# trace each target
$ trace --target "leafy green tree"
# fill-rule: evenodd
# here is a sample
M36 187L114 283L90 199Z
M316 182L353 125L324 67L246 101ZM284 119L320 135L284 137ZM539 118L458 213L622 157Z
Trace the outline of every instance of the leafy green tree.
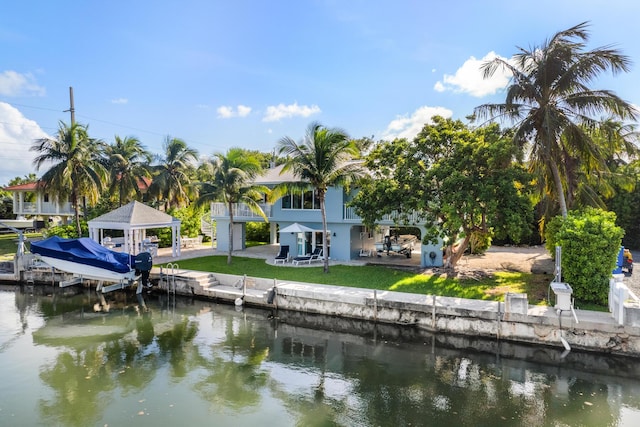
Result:
M631 249L640 249L640 222L638 222L638 213L640 210L640 161L635 161L631 163L619 166L616 170L617 174L629 177L624 182L626 185L628 180L633 181L631 186L620 184L617 180L613 184L615 191L614 195L610 198L606 200L606 207L616 213L616 223L625 230L623 241L624 246Z
M338 186L347 186L362 175L361 163L353 162L353 159L359 156L358 146L351 140L345 131L337 128L327 128L313 121L308 127L303 140L299 143L289 137L282 138L278 144L279 154L286 156L286 158L282 172L290 170L300 180L282 184L275 193L276 197L293 190L303 190L313 189L316 193L320 204L323 232L323 256L324 272L329 273L327 238L326 205L325 201L328 188Z
M101 162L100 157L103 143L99 140L91 138L88 133L88 126L74 123L69 126L60 121L57 136L52 139L47 137L36 140L30 150L38 153L34 160L34 164L38 170L45 165L51 165L41 178L45 191L49 191L56 200L64 200L69 197L75 212L76 231L80 237L82 233L80 224L79 205L81 199L88 199L92 203L97 202L106 180L107 173Z
M106 146L104 151L105 159L105 164L110 175L110 179L109 192L112 197L117 196L118 200L118 206L125 204L134 199L142 200L142 192L140 184L145 182L145 178L151 178L148 166L152 159L152 155L148 152L137 138L133 137L128 137L122 138L116 135L114 143Z
M558 217L553 221L560 223L553 226L553 235L549 235L548 239L562 248L562 257L561 262L563 281L567 282L572 288L575 298L584 302L591 302L603 305L607 304L608 297L609 281L612 272L615 267L624 231L616 223L615 213L593 208L586 208L580 211L570 211L566 218Z
M520 145L529 144L529 165L532 172L539 177L538 187L539 193L557 202L561 214L566 217L576 188L579 168L584 168L587 172L608 170L601 147L584 128L597 128L599 123L595 115L605 113L616 119L636 118L634 108L611 91L590 89L590 84L603 71L610 70L614 73L628 71L630 59L609 47L585 50L588 38L587 23L582 23L571 28L559 32L543 44L527 50L522 48L511 60L496 58L483 66L485 77L491 77L498 69L504 69L513 74L508 88L505 102L501 104L484 104L475 109L476 114L481 117L508 119L515 123L514 141Z
M6 191L0 190L0 218L9 219L13 218L13 199L10 193Z
M265 186L254 184L254 180L262 170L260 160L254 157L248 151L238 148L230 148L226 154L219 153L215 154L214 158L203 163L201 167L203 175L208 179L200 184L200 195L196 202L197 207L212 202L221 202L225 204L229 212L229 247L227 261L228 265L232 263L233 241L234 210L240 203L244 204L253 212L259 215L268 223L268 219L259 204L270 190Z
M496 124L471 131L462 121L433 117L433 124L427 124L412 142L402 139L379 144L367 158L366 165L371 172L371 180L361 182L362 186L352 203L366 224L372 225L386 214L398 212L401 220L406 222L414 211L423 214L427 230L423 242L436 242L441 239L446 242L446 266L453 269L471 241L485 242L494 235L508 236L515 241L521 241L531 233L532 206L530 200L530 177L517 161L522 152L512 143L509 135L504 135Z
M148 192L159 201L165 203L165 210L169 210L169 208L186 206L189 202L190 198L193 194L191 190L192 176L195 172L194 164L197 162L197 151L189 147L182 139L167 137L163 145L164 151L164 155L159 158L159 164L153 167L154 177Z

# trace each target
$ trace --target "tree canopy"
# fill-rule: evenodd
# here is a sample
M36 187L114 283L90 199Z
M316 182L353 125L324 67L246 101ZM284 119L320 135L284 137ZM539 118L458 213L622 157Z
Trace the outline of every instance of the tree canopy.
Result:
M422 241L435 243L441 239L447 243L447 266L453 267L473 239L481 241L495 235L508 236L515 241L523 240L530 232L532 209L529 195L531 178L515 160L521 156L520 150L511 143L510 135L506 135L495 125L473 130L460 121L435 117L432 124L427 124L412 142L403 139L379 143L365 161L372 178L361 182L360 190L352 203L366 224L372 225L384 215L397 211L401 219L407 220L414 211L422 213L427 223L427 234Z
M541 195L554 201L561 214L566 217L580 183L582 173L588 174L607 172L606 151L590 131L602 126L599 115L603 114L614 120L636 119L636 112L632 106L609 90L591 89L591 85L598 75L608 70L614 73L628 71L630 59L608 46L591 50L585 50L588 39L587 23L582 23L563 31L559 32L539 46L528 49L520 48L511 60L497 57L484 65L484 75L489 78L499 69L508 70L512 75L504 104L483 104L474 110L480 118L484 117L505 119L515 126L514 139L516 144L529 146L528 158L530 169L538 178L538 189Z
M30 150L38 153L34 160L34 164L38 170L44 165L51 165L41 178L44 188L49 191L55 199L62 200L69 197L75 212L76 231L78 236L82 236L79 214L79 206L80 198L88 199L93 203L97 202L102 190L105 181L106 171L101 162L100 156L103 142L89 137L87 126L76 123L69 125L60 122L58 132L55 138L43 138L36 140Z

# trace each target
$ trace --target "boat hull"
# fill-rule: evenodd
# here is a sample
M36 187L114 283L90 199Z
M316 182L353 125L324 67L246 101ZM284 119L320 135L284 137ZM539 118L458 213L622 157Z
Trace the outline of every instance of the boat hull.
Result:
M46 256L40 256L43 262L59 270L74 274L75 275L84 279L93 280L98 280L110 282L119 282L133 280L135 277L135 270L123 273L108 270L101 268L55 258Z

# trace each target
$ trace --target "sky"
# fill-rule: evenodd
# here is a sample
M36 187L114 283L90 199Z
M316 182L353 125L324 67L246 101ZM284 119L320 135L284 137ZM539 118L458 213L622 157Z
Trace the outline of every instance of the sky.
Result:
M300 140L311 121L343 129L353 138L372 137L376 140L415 136L434 114L464 120L478 104L503 101L510 77L498 73L490 80L483 79L479 66L496 55L508 59L521 48L529 49L542 44L556 33L588 20L590 34L589 49L612 45L632 60L631 72L616 75L602 74L591 87L611 90L633 105L640 105L640 3L635 0L540 0L533 2L506 0L388 0L153 0L103 1L31 0L4 2L0 16L0 186L31 173L42 175L33 165L34 152L28 150L36 139L55 135L61 122L70 124L70 86L73 90L76 121L88 126L90 136L112 144L115 136L136 136L151 153L160 154L166 137L182 138L204 158L236 146L270 153L284 136Z

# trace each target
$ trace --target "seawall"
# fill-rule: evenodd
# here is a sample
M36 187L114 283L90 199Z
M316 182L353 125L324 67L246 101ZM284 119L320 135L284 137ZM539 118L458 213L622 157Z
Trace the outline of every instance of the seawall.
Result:
M529 305L525 294L507 294L504 302L489 301L416 294L284 281L213 273L193 272L183 270L170 272L153 269L151 278L158 283L158 291L162 291L237 304L244 304L266 308L327 315L421 328L431 332L463 335L554 347L562 351L570 349L635 357L640 357L640 305L628 302L624 303L625 323L620 325L609 312L557 310L553 307Z

